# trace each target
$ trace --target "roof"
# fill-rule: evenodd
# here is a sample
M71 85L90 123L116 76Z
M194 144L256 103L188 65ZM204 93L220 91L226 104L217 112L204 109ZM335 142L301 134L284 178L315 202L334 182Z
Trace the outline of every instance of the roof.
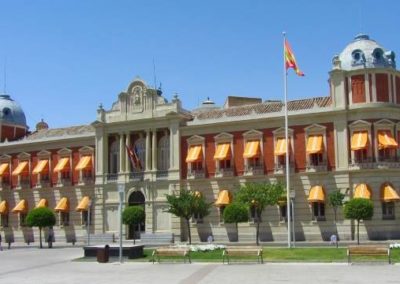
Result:
M34 132L28 135L25 140L31 141L35 140L39 140L47 138L56 138L60 137L65 138L69 136L84 136L93 135L94 137L95 132L94 128L90 125L82 125L78 126L73 126L64 128L44 129L37 131Z
M24 112L19 104L12 99L9 95L3 94L1 95L0 96L0 121L3 122L9 123L15 125L26 127L26 120Z

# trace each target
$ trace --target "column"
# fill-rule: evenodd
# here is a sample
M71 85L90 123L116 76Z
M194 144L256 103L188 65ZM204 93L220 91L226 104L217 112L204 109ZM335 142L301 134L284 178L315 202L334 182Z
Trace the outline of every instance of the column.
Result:
M96 145L95 150L95 165L96 175L102 175L104 172L104 168L102 167L106 165L105 161L107 157L104 153L104 140L108 137L104 137L103 129L101 128L96 128L95 135L96 135L95 140Z
M124 160L126 149L125 151L124 139L124 135L125 134L121 133L119 135L119 173L123 173L125 168L125 162L124 164L125 158Z
M372 100L373 102L377 102L376 84L376 77L374 72L372 75Z
M367 72L364 77L365 78L364 83L365 95L365 99L367 100L365 100L368 104L370 101L370 97L371 99L370 92L369 83L370 83L369 79L369 75Z
M150 164L151 152L150 148L151 148L150 134L150 130L146 130L146 154L145 161L146 165L145 167L146 171L149 171L151 169Z
M158 130L154 129L152 131L152 169L153 171L157 171L157 131Z
M180 136L179 125L180 124L176 123L172 125L171 124L170 131L170 168L173 169L179 169L180 153Z
M125 151L125 168L126 172L130 173L130 159L129 159L127 151ZM125 145L127 145L129 147L131 147L131 143L130 134L129 131L127 134L126 132Z

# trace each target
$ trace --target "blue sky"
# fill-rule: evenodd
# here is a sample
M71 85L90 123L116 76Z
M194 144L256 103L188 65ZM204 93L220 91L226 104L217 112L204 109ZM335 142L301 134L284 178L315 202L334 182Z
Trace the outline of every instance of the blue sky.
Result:
M193 109L208 97L221 106L228 95L260 97L264 99L283 99L282 31L286 31L300 68L307 76L299 78L290 72L288 86L289 100L328 95L328 85L327 81L333 55L338 54L360 32L366 33L385 47L400 54L400 38L398 34L398 18L400 11L400 1L344 0L304 0L300 1L222 0L117 1L91 0L0 0L0 71L6 64L7 75L6 90L24 109L31 131L42 117L52 128L92 123L96 119L96 108L101 102L106 110L138 75L150 85L154 85L153 60L155 64L157 85L161 82L164 95L169 101L177 92L186 109ZM2 92L4 83L3 75L1 70L0 85Z

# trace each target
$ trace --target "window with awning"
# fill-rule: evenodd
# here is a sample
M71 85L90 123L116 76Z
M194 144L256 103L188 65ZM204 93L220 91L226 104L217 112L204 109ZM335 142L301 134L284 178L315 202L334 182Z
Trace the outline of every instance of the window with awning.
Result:
M372 193L371 189L370 189L369 185L365 184L366 183L361 183L356 186L353 196L353 198L360 198L371 199Z
M277 157L278 156L286 155L287 142L285 138L278 138L276 142L274 153Z
M384 183L381 187L381 192L380 190L381 196L381 201L384 202L390 202L399 201L400 199L400 198L397 192L390 183Z
M378 131L378 148L379 150L384 149L394 149L398 147L398 144L393 137L390 131Z
M366 149L368 144L368 132L366 131L354 131L351 138L351 150L354 151L359 150Z
M69 169L69 158L67 157L66 157L59 159L59 160L55 168L54 167L54 172L56 172L65 171Z
M315 202L324 203L325 201L325 193L323 187L319 185L315 186L313 186L310 190L308 198L309 203L310 202Z
M87 155L88 156L82 156L79 161L75 168L75 170L91 169L92 167L92 157Z
M186 159L186 163L190 163L197 162L202 160L202 145L192 145L194 146L190 146L188 152Z
M0 215L4 215L8 214L8 204L6 200L4 200L0 202Z
M13 213L27 213L28 211L28 204L26 200L24 199L20 200L19 202L12 210Z
M47 159L45 160L40 160L37 164L32 172L34 174L38 174L44 172L42 173L47 172L48 172L48 161Z
M89 207L90 200L89 196L84 196L81 200L76 208L76 211L80 212L84 211L88 211Z
M9 174L8 170L9 168L9 163L2 163L0 166L0 176L1 178L4 174L5 175Z
M260 141L247 141L245 145L245 149L243 154L243 158L254 158L259 156L260 154Z
M19 163L17 167L16 167L12 173L13 176L17 176L19 175L23 172L27 170L28 166L28 161L23 161Z
M48 207L48 203L47 199L41 198L43 199L40 199L36 206L36 208L41 208Z
M64 198L61 198L57 205L54 209L56 212L69 212L69 202L67 198L66 197L62 197Z
M215 203L215 205L221 207L219 206L224 206L229 205L232 201L232 197L230 192L228 191L230 190L221 190L218 195L218 197Z
M225 160L230 158L230 143L221 143L217 145L217 148L214 156L214 160Z
M321 135L309 135L307 139L306 153L309 154L318 154L323 153L324 149L323 144L323 136Z

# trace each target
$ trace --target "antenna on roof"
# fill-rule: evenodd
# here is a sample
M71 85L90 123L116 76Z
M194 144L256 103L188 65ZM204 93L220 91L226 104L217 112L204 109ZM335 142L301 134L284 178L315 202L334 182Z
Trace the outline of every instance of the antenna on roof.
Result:
M156 73L156 69L155 60L153 56L153 69L154 85L154 89L158 88L157 87Z

